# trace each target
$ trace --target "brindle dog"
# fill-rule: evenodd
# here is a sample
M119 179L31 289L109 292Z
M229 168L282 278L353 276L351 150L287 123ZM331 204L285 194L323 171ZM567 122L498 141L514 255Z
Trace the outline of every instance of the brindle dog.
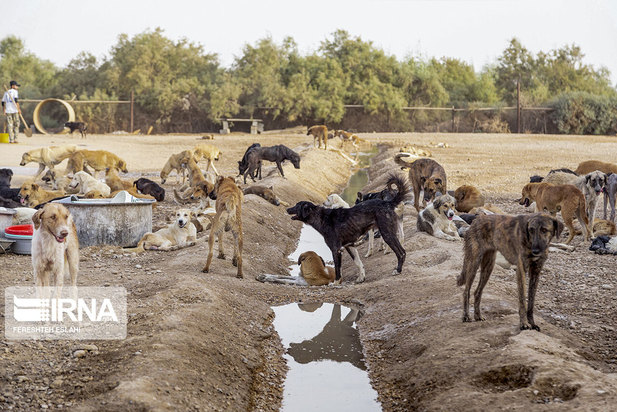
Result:
M516 272L519 303L520 330L529 329L541 330L534 321L533 312L534 301L540 273L548 255L548 249L551 239L560 235L563 228L563 224L551 216L541 213L514 216L498 215L478 216L465 234L463 269L457 280L458 286L465 285L463 296L463 322L471 322L469 311L470 290L478 268L480 268L480 278L479 283L474 293L474 320L482 321L480 306L482 292L492 272L495 263L496 253L500 252L508 262L516 267ZM525 278L529 275L528 298L527 306L525 300Z

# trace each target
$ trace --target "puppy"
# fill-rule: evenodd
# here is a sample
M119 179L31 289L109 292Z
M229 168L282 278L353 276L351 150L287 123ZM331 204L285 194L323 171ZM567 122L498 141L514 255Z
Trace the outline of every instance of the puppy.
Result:
M446 194L438 197L431 203L430 203L418 214L417 221L417 227L418 231L425 232L438 238L453 241L461 240L453 219L455 215L455 199L451 196Z
M312 251L308 251L301 254L298 259L298 265L300 265L300 275L297 277L273 275L263 274L256 277L257 281L264 282L295 285L304 286L321 286L334 282L335 276L335 271L333 267L326 266L322 258L316 253Z
M139 242L136 248L126 249L127 251L140 253L146 250L153 250L168 251L175 250L186 247L195 245L197 231L195 226L191 221L193 215L191 211L187 209L180 209L176 212L174 222L168 225L168 226L153 233L146 233Z
M71 136L72 134L75 130L79 130L80 134L81 132L81 137L84 138L86 137L87 123L81 122L67 122L63 125L71 130L70 131Z
M41 287L56 286L56 297L60 298L65 274L69 272L72 286L76 288L79 265L79 244L75 224L67 208L57 203L49 203L32 215L32 221L34 225L34 230L32 241L31 255L34 272L35 284L39 290L39 297L44 297Z
M463 185L454 190L454 196L456 203L456 210L463 213L468 213L472 208L477 207L482 207L485 202L484 198L480 192L476 187L469 185Z
M74 175L69 187L74 188L79 188L79 194L85 194L91 191L98 191L106 197L110 195L111 191L110 187L106 184L99 181L85 172L81 170Z
M149 179L145 178L139 178L132 183L137 189L140 192L144 194L153 196L158 202L162 202L165 197L165 190L155 182Z

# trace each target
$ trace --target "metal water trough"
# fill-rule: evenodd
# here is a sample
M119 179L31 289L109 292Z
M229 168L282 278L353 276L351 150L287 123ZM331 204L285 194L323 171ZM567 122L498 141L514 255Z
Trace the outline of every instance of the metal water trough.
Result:
M152 231L152 204L156 201L147 199L136 199L129 195L125 201L117 196L112 199L78 199L74 197L69 197L55 201L64 205L70 212L73 217L76 226L80 247L100 245L112 245L124 247L134 247L145 233Z

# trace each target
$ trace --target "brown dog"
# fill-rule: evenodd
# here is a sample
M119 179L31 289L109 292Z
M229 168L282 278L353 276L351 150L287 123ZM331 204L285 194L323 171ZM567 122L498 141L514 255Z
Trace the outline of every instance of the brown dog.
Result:
M177 183L177 177L182 173L182 185L185 181L185 170L188 163L189 159L193 159L196 163L198 160L194 158L194 154L192 150L185 150L179 153L171 155L161 171L160 175L161 179L161 183L165 183L170 173L175 170L177 174L176 179Z
M234 238L234 256L232 260L232 264L237 267L237 278L243 278L242 267L242 259L243 237L242 229L241 208L243 197L242 191L235 183L233 177L227 177L219 176L215 182L214 189L210 194L211 199L216 200L216 214L213 219L212 226L209 238L209 251L206 264L202 271L208 274L213 254L215 236L218 235L219 254L217 258L224 259L225 257L223 246L223 230L231 230Z
M454 197L456 201L456 208L458 212L467 213L475 207L481 207L485 204L485 200L481 193L476 187L469 185L462 185L456 189L454 193Z
M598 170L606 174L617 173L617 165L615 164L600 161L596 160L588 160L580 163L575 171L578 175L585 175L592 172Z
M324 261L318 254L313 251L308 251L301 254L298 259L298 265L300 265L300 275L296 277L267 274L261 274L255 277L257 281L264 282L303 286L322 286L334 282L335 278L335 268L326 266Z
M533 315L534 301L540 273L548 254L548 249L550 242L553 237L559 238L564 225L554 218L542 213L528 215L510 216L499 215L480 216L475 220L466 233L464 241L464 260L462 270L456 281L458 286L465 285L463 296L463 322L471 322L469 311L470 290L478 268L480 268L480 278L479 283L474 293L474 320L483 321L480 308L482 292L493 270L497 252L501 253L511 265L516 266L516 271L519 305L520 329L540 329L535 323ZM529 277L528 299L527 306L525 300L525 277Z
M94 169L93 176L96 176L96 172L103 171L103 172L108 168L116 168L124 173L128 173L126 162L111 152L103 150L78 150L70 157L70 161L75 171L87 171L84 167L89 166Z
M314 125L308 129L307 135L313 135L314 139L314 145L320 149L322 141L324 144L324 149L327 150L328 132L328 128L324 125ZM318 141L318 146L315 145L316 141Z
M546 211L554 217L559 209L565 224L569 231L568 237L565 243L569 244L576 234L573 224L573 220L575 216L581 225L586 240L590 240L592 233L592 229L585 210L585 199L582 193L576 186L570 185L553 185L549 183L529 183L524 186L519 204L523 205L527 207L535 200L538 212Z
M56 198L63 196L65 192L59 191L48 191L41 188L38 184L30 182L24 182L21 187L19 194L22 204L28 207L34 207L40 204L48 202Z
M428 202L432 201L438 192L443 195L447 193L447 182L445 170L441 165L432 159L424 158L418 159L411 163L406 162L403 158L409 157L409 153L398 153L394 158L395 162L405 168L409 168L409 179L412 185L414 196L414 206L418 212L420 211L419 202L420 192L423 191L423 198L424 206Z
M273 191L273 187L271 186L269 187L257 185L253 185L248 187L243 190L244 195L253 194L261 197L272 204L278 206L281 204L280 200Z
M133 183L129 181L123 180L119 177L117 169L113 168L106 168L106 177L105 182L110 188L112 192L120 190L129 190L133 188Z
M357 150L358 146L358 143L366 140L361 139L356 135L352 133L348 132L344 130L336 130L335 135L341 137L342 141L341 145L348 141L352 143L352 144Z

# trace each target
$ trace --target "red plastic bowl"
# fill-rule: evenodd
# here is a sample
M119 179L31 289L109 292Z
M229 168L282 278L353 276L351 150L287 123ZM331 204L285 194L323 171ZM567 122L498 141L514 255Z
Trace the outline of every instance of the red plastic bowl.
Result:
M27 225L20 225L10 226L5 229L5 233L7 234L23 236L32 236L33 234L33 225L29 224Z

